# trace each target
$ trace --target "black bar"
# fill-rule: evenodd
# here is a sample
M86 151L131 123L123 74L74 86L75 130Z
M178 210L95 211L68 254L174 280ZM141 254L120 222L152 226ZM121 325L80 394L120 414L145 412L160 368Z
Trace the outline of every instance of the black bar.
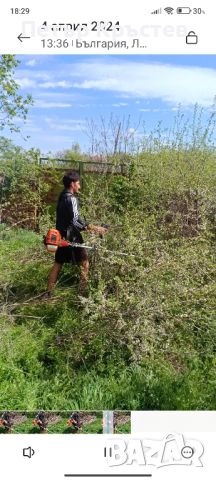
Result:
M126 477L135 478L148 477L152 477L152 475L150 474L66 474L63 476L68 477L75 477L73 478L80 477L111 477L109 478L116 477Z

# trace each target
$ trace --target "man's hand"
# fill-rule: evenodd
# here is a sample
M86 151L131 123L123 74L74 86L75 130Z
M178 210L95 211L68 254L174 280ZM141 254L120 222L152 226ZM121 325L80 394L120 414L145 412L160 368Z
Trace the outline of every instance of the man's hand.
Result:
M98 234L103 236L104 235L108 232L108 229L100 226L92 225L94 224L89 224L87 227L87 231L94 233L98 233Z
M98 227L98 232L100 236L101 236L105 235L108 231L108 229L104 227Z

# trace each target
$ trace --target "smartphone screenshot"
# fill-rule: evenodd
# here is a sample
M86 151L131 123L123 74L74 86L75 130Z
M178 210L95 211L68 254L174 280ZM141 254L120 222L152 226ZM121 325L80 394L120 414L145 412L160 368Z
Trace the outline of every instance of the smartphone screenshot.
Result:
M1 5L0 26L0 455L3 480L73 479L134 478L205 480L215 475L214 449L216 438L216 81L215 5L209 1L182 3L174 0L170 4L136 0L129 2L54 2L19 1Z

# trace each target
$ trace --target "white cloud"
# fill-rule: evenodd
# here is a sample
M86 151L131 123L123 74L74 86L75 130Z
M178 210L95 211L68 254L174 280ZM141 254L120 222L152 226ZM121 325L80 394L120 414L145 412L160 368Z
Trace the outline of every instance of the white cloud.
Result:
M42 83L38 85L39 87L44 88L72 88L73 84L64 80L60 80L62 81L50 82L52 81Z
M43 101L37 100L33 106L33 107L40 108L68 108L73 107L73 105L69 103L53 102L49 102Z
M40 127L38 127L30 126L26 128L26 132L29 133L35 133L43 131L44 130Z
M139 110L140 112L144 112L148 113L146 112L157 113L161 112L165 113L163 112L175 111L179 109L175 107L171 107L173 108L140 108Z
M45 117L44 120L48 127L52 129L52 130L65 131L71 131L75 132L82 131L86 130L86 121L84 120L68 119L64 119L62 118L60 123L57 117Z
M191 105L197 102L202 105L207 106L211 105L216 92L216 70L209 68L181 66L168 64L132 62L124 60L119 67L119 62L110 61L87 62L73 66L75 70L79 70L80 81L73 84L73 88L86 89L94 89L104 91L114 91L131 97L135 97L157 99L173 104ZM70 72L72 77L74 72Z
M82 125L79 125L79 124L71 126L66 124L60 123L58 124L52 124L50 125L51 127L52 128L59 131L69 131L78 132L86 130L86 127Z
M52 80L52 74L50 74L44 71L36 71L36 69L21 69L17 71L15 76L15 80L21 89L39 89L40 82L48 82Z
M128 105L128 103L120 102L119 103L115 103L111 105L114 107L124 107Z
M17 81L18 85L19 83L20 88L36 88L37 85L35 80L25 77L21 78L18 78Z
M119 98L113 106L115 107L121 103L119 99L134 98L135 104L139 105L141 99L161 100L168 103L172 106L180 103L184 106L189 106L198 103L204 106L210 106L213 102L216 92L216 69L193 66L176 65L160 63L151 63L145 56L143 61L130 61L123 57L121 61L112 58L104 59L89 60L72 63L61 64L59 69L57 60L50 70L43 70L35 71L35 69L28 68L20 69L17 73L17 80L22 88L37 89L38 94L46 90L61 89L63 90L68 89L68 94L78 92L78 89L83 90L91 90L108 92L112 92ZM33 65L34 59L27 61Z
M24 64L27 66L28 66L32 67L36 65L37 63L35 59L32 59L28 61Z
M53 92L41 91L37 93L37 98L49 98L53 99L55 98L59 98L63 99L67 98L71 97L70 98L74 97L73 98L75 97L67 93L61 92Z
M70 125L70 124L74 125L75 124L86 124L86 120L80 119L71 119L65 118L67 119L62 118L61 121L66 124L66 123ZM59 120L57 116L54 116L50 117L45 117L44 120L48 125L54 121L58 121Z

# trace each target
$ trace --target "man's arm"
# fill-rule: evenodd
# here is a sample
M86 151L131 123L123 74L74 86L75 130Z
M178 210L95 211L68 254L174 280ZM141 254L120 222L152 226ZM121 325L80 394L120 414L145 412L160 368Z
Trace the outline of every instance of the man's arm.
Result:
M74 196L72 196L70 197L71 201L71 213L73 226L79 231L86 230L88 225L89 224L82 219L81 218L78 211L77 200Z
M73 225L78 231L82 231L85 230L92 233L97 233L101 235L106 235L104 234L108 231L106 228L99 226L94 225L90 223L85 222L79 215L76 197L72 196L70 198L70 202L71 217Z

